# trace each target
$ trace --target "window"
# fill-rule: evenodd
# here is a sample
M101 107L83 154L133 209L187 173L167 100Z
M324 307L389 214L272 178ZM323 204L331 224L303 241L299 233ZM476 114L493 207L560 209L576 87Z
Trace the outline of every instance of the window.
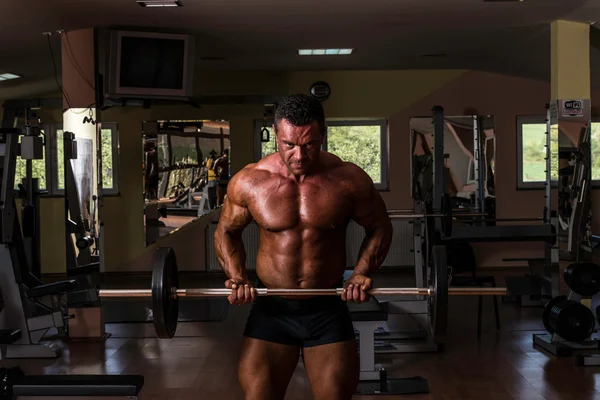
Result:
M345 161L354 163L363 169L372 179L379 190L386 190L388 186L387 120L371 120L327 120L328 133L322 149L336 155ZM255 125L256 146L255 151L255 159L257 160L277 151L275 136L271 129L271 122L268 123L266 129L269 133L269 141L261 141L263 126L263 120L256 120Z
M262 125L259 129L259 132L261 140L260 155L259 159L264 157L277 151L277 144L275 138L275 134L270 126L263 129ZM262 142L262 138L263 140L270 139L267 141Z
M45 124L41 131L43 135L45 143L43 150L44 159L38 160L32 160L32 178L39 178L39 190L47 190L50 195L63 195L64 187L64 148L62 124ZM102 177L103 191L104 195L118 194L118 162L119 144L117 123L103 123L101 131L102 139ZM17 157L14 188L18 190L18 186L26 175L26 160ZM83 143L78 143L78 148Z
M119 146L118 129L116 123L102 123L101 134L102 146L101 150L102 162L102 182L104 195L113 195L118 194L118 162ZM47 167L51 172L49 175L51 188L50 193L54 195L63 195L64 187L64 139L62 125L58 123L54 128L50 130L51 134L47 136L47 143L46 147L50 161ZM78 142L78 151L82 144L75 133L75 138Z
M102 186L104 195L115 195L119 193L118 179L119 153L119 135L117 123L102 123L101 133L102 149L101 147L102 167Z
M543 188L546 180L546 165L545 161L546 151L546 126L545 117L539 116L533 117L518 117L517 120L518 156L518 188ZM600 122L592 122L591 140L592 148L592 179L596 181L600 179ZM553 182L557 181L558 175L558 154L559 138L557 129L554 125L551 129L551 178ZM565 143L566 146L572 146L572 143Z

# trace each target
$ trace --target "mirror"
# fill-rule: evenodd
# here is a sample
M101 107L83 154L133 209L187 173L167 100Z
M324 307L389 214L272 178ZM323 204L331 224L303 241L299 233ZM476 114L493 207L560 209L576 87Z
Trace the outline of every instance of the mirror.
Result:
M221 205L225 195L230 172L229 145L230 123L222 120L171 120L143 122L143 169L146 233L146 245L150 244L213 210Z
M456 207L465 207L475 210L484 211L493 206L495 195L495 153L496 143L495 139L494 118L490 116L457 116L455 117L446 117L444 125L445 180L448 193L452 196ZM433 166L432 161L434 128L431 117L411 118L410 125L411 132L412 178L412 195L415 200L431 201L433 180Z

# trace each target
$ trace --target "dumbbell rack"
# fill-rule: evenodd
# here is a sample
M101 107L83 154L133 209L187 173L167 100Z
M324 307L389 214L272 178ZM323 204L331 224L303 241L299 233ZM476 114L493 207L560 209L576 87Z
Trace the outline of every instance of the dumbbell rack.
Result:
M543 334L533 334L533 341L535 345L558 357L568 357L573 356L575 352L590 351L595 351L600 350L600 341L591 335L583 341L577 342L567 340L556 333L545 333ZM570 291L566 299L578 302L582 301L583 297L572 291Z
M591 310L593 298L598 295L600 282L600 267L592 263L586 262L580 262L569 265L564 272L564 279L570 291L567 296L558 296L554 298L545 306L542 318L548 333L533 335L533 341L535 345L559 357L571 356L577 353L594 351L600 351L600 341L598 337L594 337L597 317ZM582 361L580 356L576 361L587 365L585 359ZM598 361L590 359L590 363L596 361L600 365Z

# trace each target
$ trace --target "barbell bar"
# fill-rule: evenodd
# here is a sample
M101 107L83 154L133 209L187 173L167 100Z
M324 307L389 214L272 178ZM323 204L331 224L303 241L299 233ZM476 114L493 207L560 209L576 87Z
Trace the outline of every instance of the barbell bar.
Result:
M389 213L389 219L412 219L432 217L436 217L441 218L447 216L444 214L438 214L434 213L428 214L417 213L413 214L397 214ZM490 215L488 213L476 212L471 213L456 213L451 216L455 218L462 217L485 217Z
M343 292L344 288L322 289L281 289L253 288L258 296L284 296L288 297L307 296L340 296ZM172 292L174 298L185 297L201 297L210 298L227 297L232 294L232 289L222 288L192 288L190 289L173 289ZM411 295L424 296L431 296L433 292L433 288L419 288L415 287L399 288L393 288L378 288L367 291L370 296L407 296ZM463 288L457 287L448 289L448 295L453 296L467 295L471 296L478 295L489 295L500 296L508 294L506 287L484 288ZM120 298L133 297L152 298L152 289L104 289L98 291L98 297L115 297Z
M175 254L172 248L162 247L157 249L154 257L152 269L152 289L101 289L97 291L99 298L151 298L155 330L159 338L171 338L175 335L178 319L178 299L185 297L202 297L206 298L227 297L232 293L232 289L222 288L198 288L182 289L178 288L178 272ZM411 287L405 288L375 288L368 291L371 296L426 296L432 334L440 342L445 334L447 321L447 304L449 295L468 295L472 296L491 295L497 296L506 295L507 289L503 287L493 288L449 288L445 249L444 245L434 245L432 249L432 264L430 270L428 287L424 288ZM285 296L289 297L310 296L340 296L344 288L320 289L281 289L255 288L257 296Z

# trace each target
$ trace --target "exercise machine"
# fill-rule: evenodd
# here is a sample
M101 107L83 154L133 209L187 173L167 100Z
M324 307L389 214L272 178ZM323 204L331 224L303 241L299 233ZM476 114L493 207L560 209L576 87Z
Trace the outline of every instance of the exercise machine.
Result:
M0 231L2 235L0 239L0 285L4 307L0 314L0 328L11 331L18 329L21 333L19 339L2 347L1 358L54 358L58 356L54 348L40 343L43 336L52 328L57 328L59 333L67 331L65 322L69 317L66 310L65 295L76 288L75 280L68 280L45 284L31 274L18 218L13 187L17 154L26 160L41 159L43 146L42 139L39 135L39 126L24 126L23 132L14 128L1 128L0 133L1 168L0 195ZM17 142L22 137L21 143Z

